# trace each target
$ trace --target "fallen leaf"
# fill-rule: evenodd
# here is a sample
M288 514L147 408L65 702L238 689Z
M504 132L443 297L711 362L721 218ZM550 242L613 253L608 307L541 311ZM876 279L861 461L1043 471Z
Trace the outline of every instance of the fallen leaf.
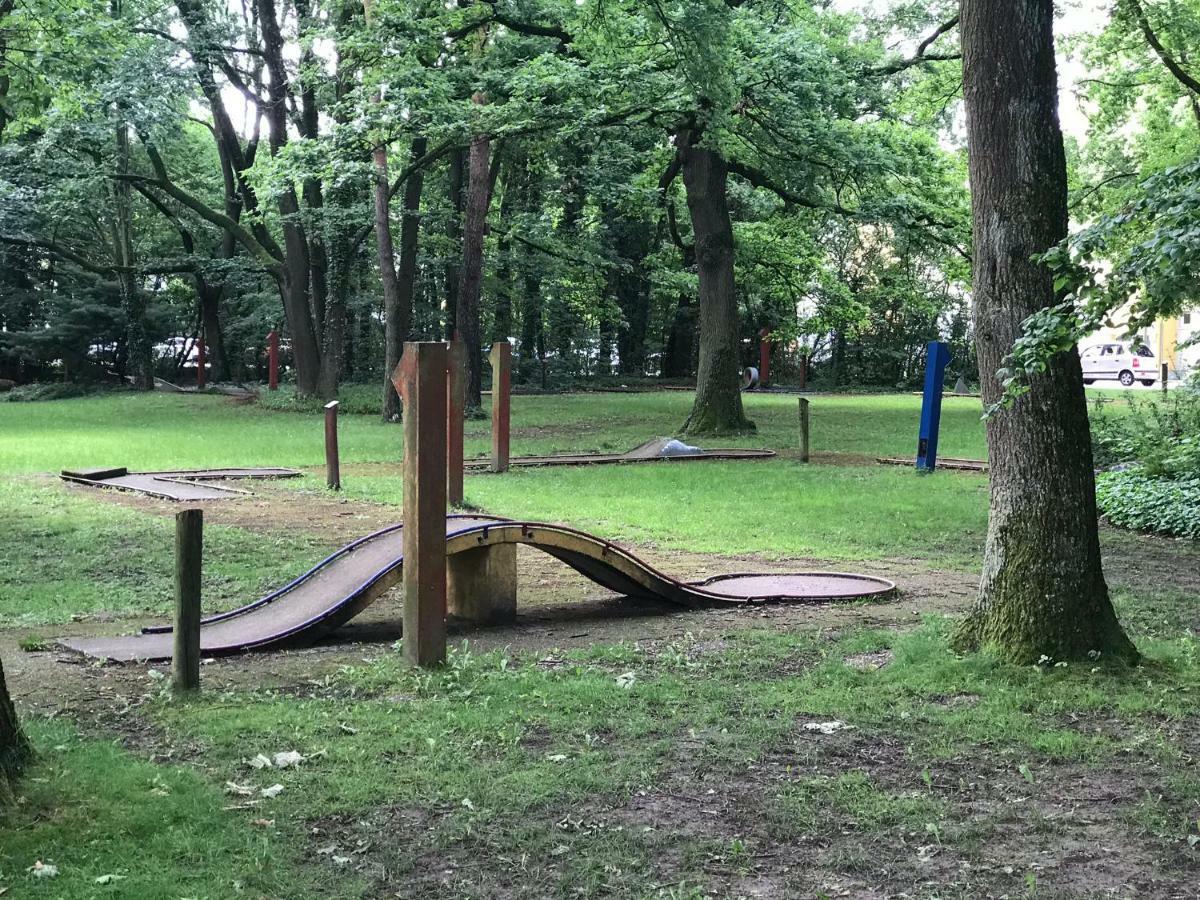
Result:
M332 856L332 860L336 865L343 866L349 863L352 860L348 857L344 856L336 855Z
M271 827L275 824L275 820L259 818L252 820L251 825L257 827L267 828Z
M805 730L809 731L818 732L825 735L831 735L842 730L851 730L855 727L840 721L834 720L823 722L809 722L804 724Z
M249 766L256 769L268 768L272 766L271 759L260 753L248 761Z
M225 790L227 794L239 796L252 796L255 792L255 787L248 785L241 785L228 780L225 784Z
M567 760L568 756L565 754L551 754L546 756L547 761L559 762Z
M120 880L124 880L127 876L116 874L106 874L97 877L94 879L94 883L102 885L110 884Z
M616 682L618 686L624 689L631 689L636 680L636 676L634 672L630 671L621 674L616 677Z
M261 790L259 793L263 796L269 798L273 798L279 795L284 789L283 785L277 783Z

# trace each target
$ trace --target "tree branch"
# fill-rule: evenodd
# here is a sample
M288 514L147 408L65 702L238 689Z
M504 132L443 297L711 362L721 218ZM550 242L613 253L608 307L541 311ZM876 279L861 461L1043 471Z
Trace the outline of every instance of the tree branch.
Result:
M1171 74L1190 91L1196 94L1200 94L1200 81L1191 75L1179 64L1165 47L1151 25L1144 8L1139 0L1128 0L1132 7L1135 16L1147 42Z
M961 53L941 53L933 54L927 53L928 49L942 36L957 27L960 18L956 16L939 26L919 44L913 56L888 64L868 69L867 74L875 76L884 76L896 74L907 69L927 62L956 60L961 59Z

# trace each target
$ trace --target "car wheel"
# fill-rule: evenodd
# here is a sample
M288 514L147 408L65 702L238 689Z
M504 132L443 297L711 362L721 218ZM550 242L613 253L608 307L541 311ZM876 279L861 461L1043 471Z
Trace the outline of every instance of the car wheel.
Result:
M1135 380L1133 373L1128 370L1120 371L1119 377L1119 381L1121 385L1128 387L1133 385Z
M1087 386L1093 385L1096 379L1084 378L1083 383Z
M1144 386L1151 387L1155 384L1155 380L1151 379L1143 379L1141 382Z

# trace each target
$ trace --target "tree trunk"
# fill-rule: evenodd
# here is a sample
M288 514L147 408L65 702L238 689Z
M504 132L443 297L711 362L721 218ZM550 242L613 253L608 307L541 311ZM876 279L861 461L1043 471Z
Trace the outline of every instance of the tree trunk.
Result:
M390 217L390 184L388 170L388 150L384 143L373 151L376 180L374 190L374 225L376 237L378 267L380 271L385 327L382 414L385 421L399 421L401 404L391 378L400 358L404 337L401 321L401 307Z
M386 318L385 349L385 389L384 418L390 421L399 420L401 402L390 377L400 359L404 342L411 338L420 223L419 210L423 184L423 172L417 168L407 179L402 204L402 214L399 269L394 278L395 286L394 306L388 311ZM413 140L409 157L414 162L425 155L428 141L421 136ZM390 224L387 229L390 252ZM387 220L386 205L383 217Z
M685 129L677 135L677 146L682 158L682 172L693 230L699 278L700 338L696 394L693 408L682 429L685 434L733 433L753 430L753 423L744 417L740 389L738 314L734 280L734 246L732 225L727 203L727 169L725 161L716 150L691 145L692 133Z
M113 185L113 198L115 209L113 228L113 242L118 269L117 276L126 323L126 350L129 372L136 387L145 390L154 390L154 376L151 343L147 332L145 296L141 289L134 269L136 262L133 238L133 213L130 181L119 179ZM129 127L122 121L116 128L117 170L120 175L128 175L130 167Z
M482 287L484 246L491 185L489 176L490 160L490 138L486 135L477 135L472 139L469 155L469 173L463 234L463 258L456 314L456 325L467 352L467 378L465 407L469 416L481 409L481 334L480 307Z
M321 351L318 337L320 324L314 318L309 289L312 272L308 243L301 220L300 207L294 187L290 183L281 191L278 202L284 240L284 272L280 288L291 341L296 374L296 390L301 395L318 394L321 384ZM276 156L287 142L289 123L288 103L289 81L284 56L284 41L278 22L275 0L257 0L264 55L270 77L268 81L268 101L263 108L270 127L271 154Z
M19 725L15 710L7 690L2 663L0 663L0 808L13 799L13 784L32 755L32 750Z
M962 649L989 648L1008 661L1025 665L1042 659L1083 660L1095 653L1132 661L1138 654L1120 626L1111 605L1101 565L1092 454L1080 361L1074 349L1056 355L1045 374L1033 376L1030 392L986 422L990 469L990 516L978 605L958 628L957 643ZM975 326L984 406L996 404L1004 390L997 374L1029 314L1057 302L1051 272L1033 259L1068 236L1067 182L1063 142L1058 120L1052 0L1016 0L1003 4L982 0L963 0L961 22L973 213Z
M224 289L222 284L214 284L203 278L197 278L196 283L202 331L205 340L207 355L214 381L228 381L231 376L220 317L220 302Z
M448 245L452 248L460 246L462 239L463 215L465 198L464 193L464 171L466 164L466 152L457 148L449 154L447 193L452 208L446 227ZM461 256L452 250L446 261L444 274L445 294L445 338L453 339L457 324L458 291L462 273Z

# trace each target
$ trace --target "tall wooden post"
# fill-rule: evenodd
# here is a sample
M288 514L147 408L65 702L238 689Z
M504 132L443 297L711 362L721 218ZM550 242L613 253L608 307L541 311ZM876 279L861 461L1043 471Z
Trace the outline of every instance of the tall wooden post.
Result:
M799 398L800 447L800 461L805 463L809 462L810 456L810 438L809 425L810 421L809 412L809 400L806 398Z
M447 349L444 343L408 342L392 379L404 405L403 512L403 585L404 589L403 646L406 660L413 665L432 666L445 662L446 650L447 583L446 578L446 477Z
M172 663L172 689L179 694L199 689L200 639L201 617L201 581L203 542L203 511L197 507L179 511L176 516L175 603L173 656Z
M505 472L509 469L510 447L511 348L511 344L505 341L495 343L489 356L492 366L492 451L491 472Z
M807 390L807 384L809 360L807 354L802 354L800 359L799 378L799 390Z
M760 342L759 349L759 387L767 387L770 382L771 348L770 333L769 329L764 327L759 333Z
M206 347L202 332L197 339L197 373L196 380L197 388L203 390L206 385L206 367L207 363L206 354Z
M277 331L273 330L267 335L268 355L268 384L269 390L274 391L278 389L279 377L279 336Z
M339 401L331 401L324 406L325 414L325 449L327 476L327 487L333 490L341 490L338 439L338 421Z
M461 507L464 502L464 412L467 388L466 371L466 345L456 336L449 344L447 358L447 404L446 409L447 431L447 503L453 507Z
M1168 389L1169 367L1168 362L1163 362L1161 365L1161 388L1164 400L1166 400L1168 396Z

